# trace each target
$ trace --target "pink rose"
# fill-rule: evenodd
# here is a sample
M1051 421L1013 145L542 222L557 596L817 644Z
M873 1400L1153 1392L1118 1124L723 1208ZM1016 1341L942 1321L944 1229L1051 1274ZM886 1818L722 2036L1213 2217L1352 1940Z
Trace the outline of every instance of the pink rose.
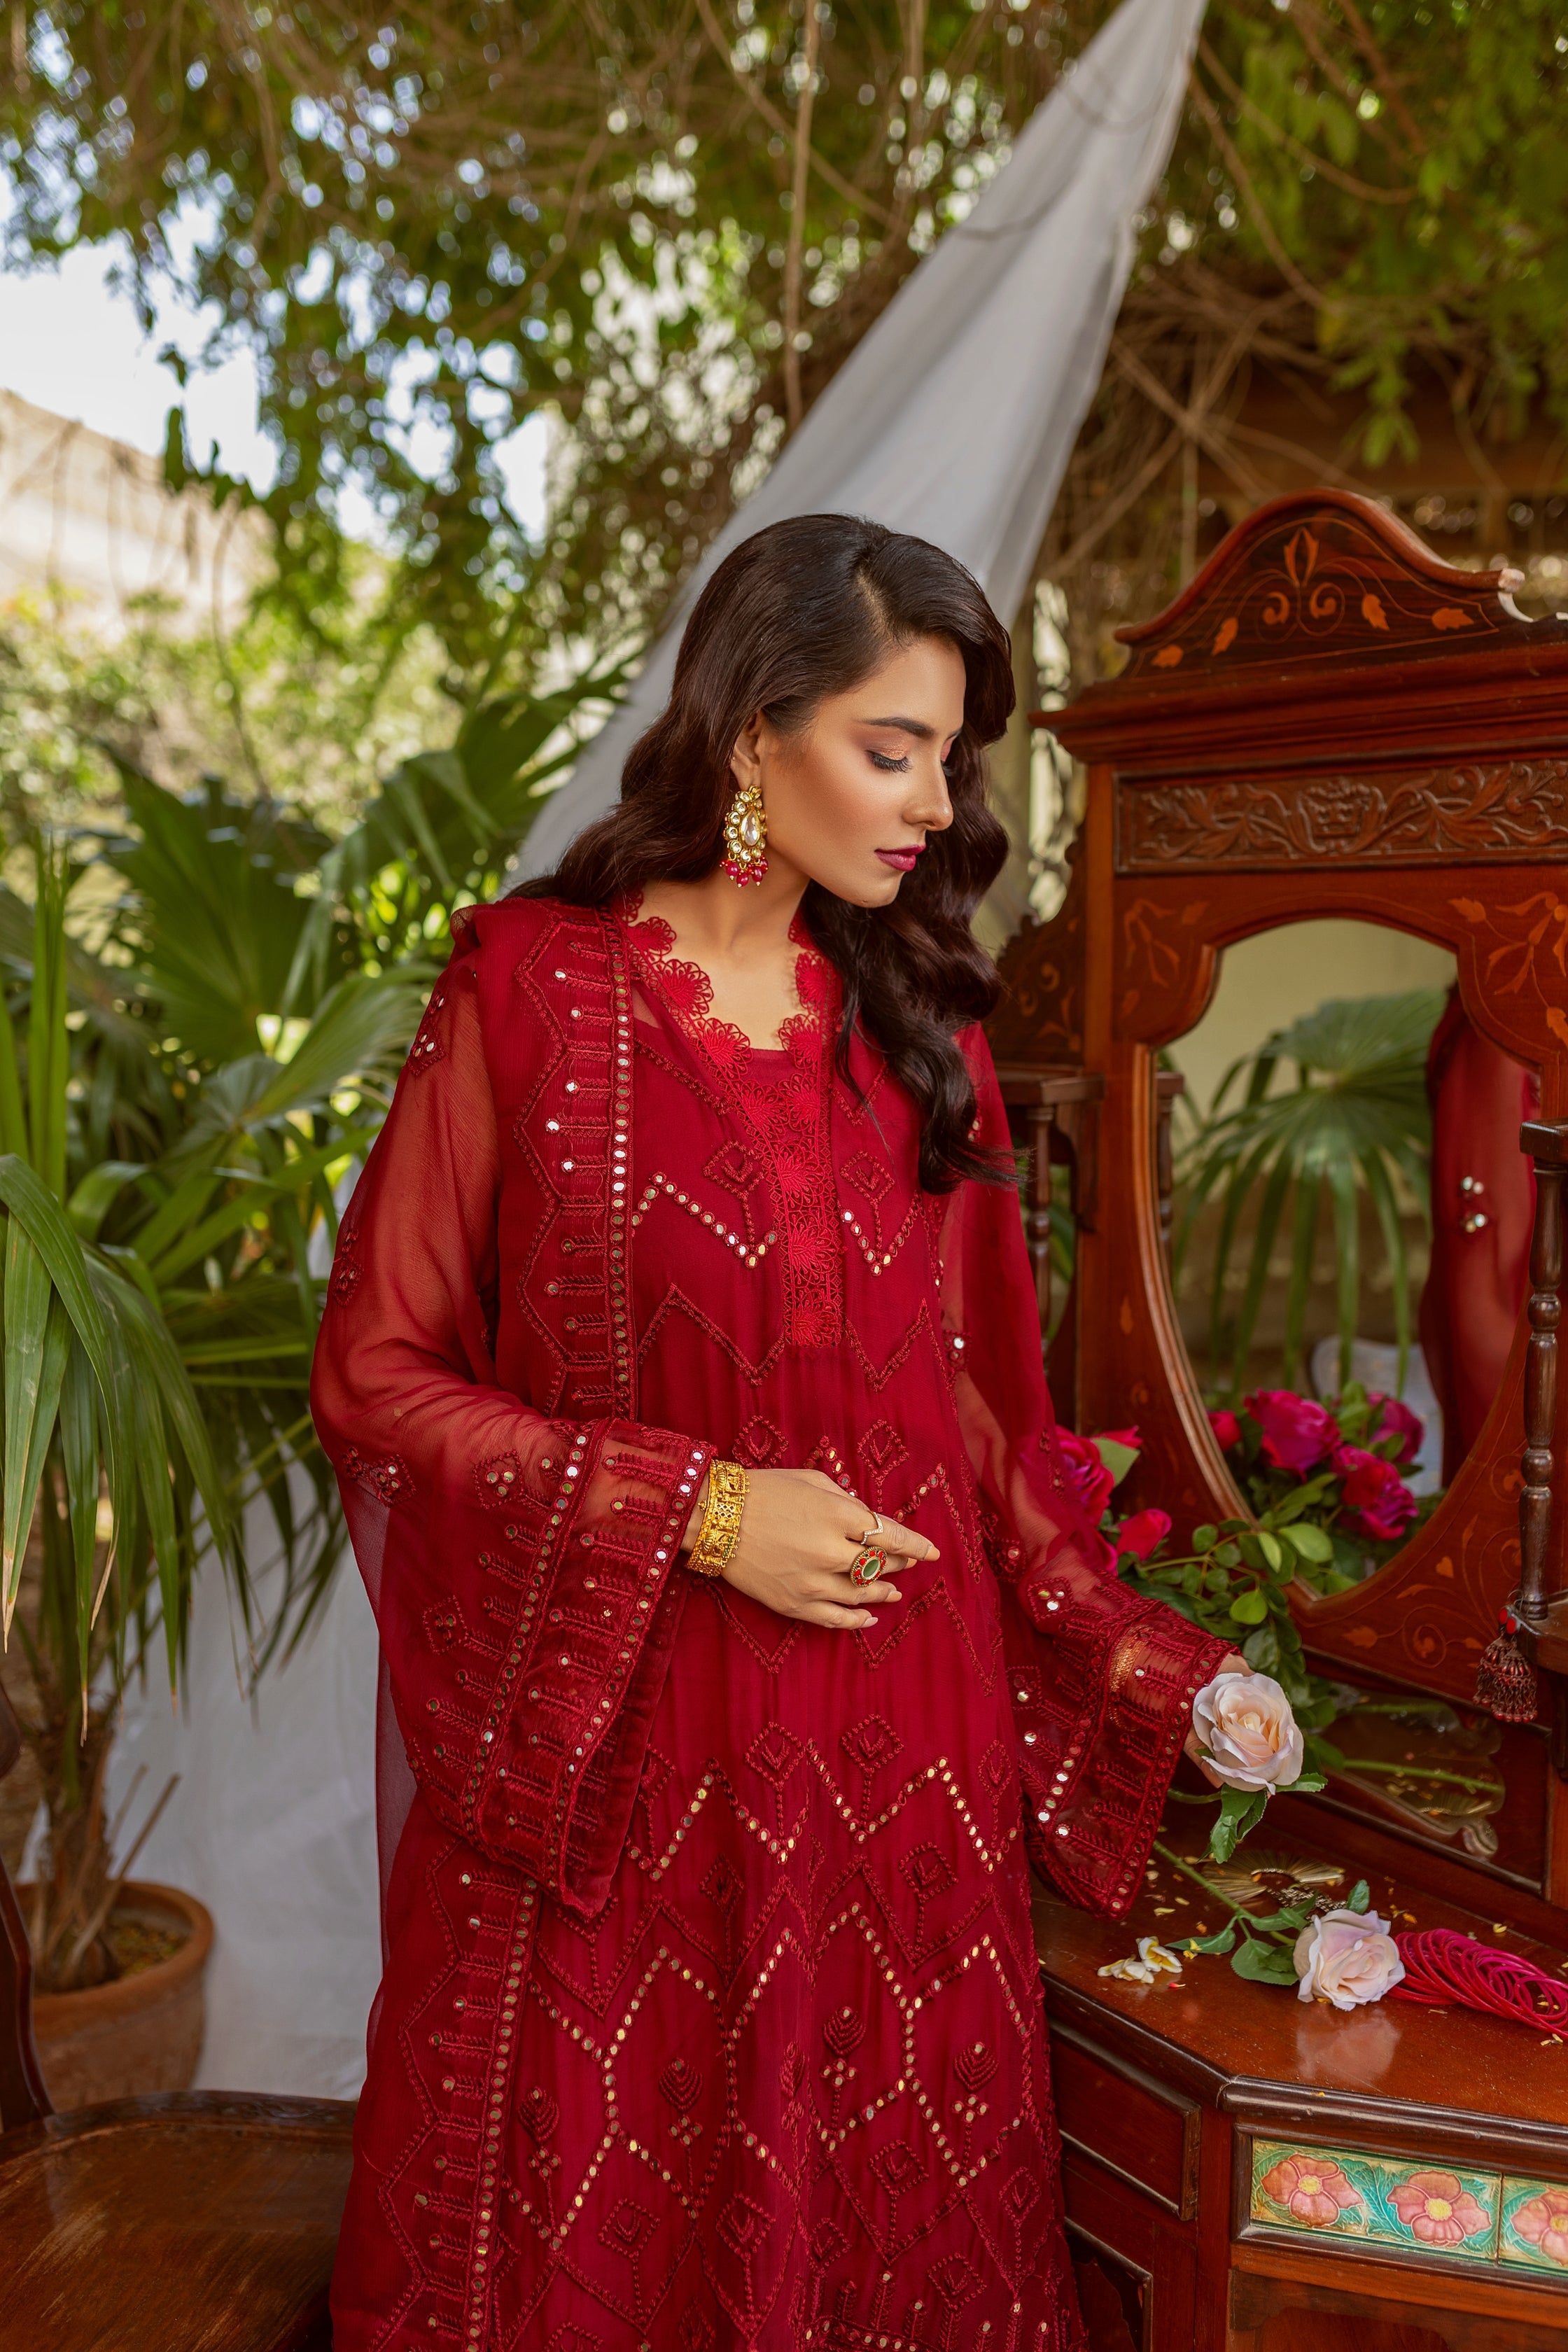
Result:
M1349 1531L1373 1540L1391 1540L1401 1537L1417 1516L1417 1501L1392 1463L1359 1448L1341 1445L1334 1454L1334 1467L1343 1480L1342 1503L1349 1515L1345 1523Z
M1141 1561L1146 1560L1169 1534L1173 1524L1170 1515L1158 1507L1150 1507L1131 1516L1122 1522L1117 1532L1116 1540L1118 1551L1131 1554Z
M1405 1467L1414 1462L1419 1451L1425 1433L1425 1421L1400 1400L1374 1391L1370 1394L1368 1401L1376 1416L1372 1426L1372 1440L1375 1442L1397 1437L1400 1441L1399 1449L1392 1459L1397 1466Z
M1386 1922L1373 1912L1361 1914L1337 1907L1310 1921L1297 1938L1294 1953L1300 2000L1321 2000L1343 2011L1379 2000L1406 1973Z
M1098 1527L1115 1483L1093 1442L1068 1430L1060 1430L1057 1434L1072 1490L1092 1526Z
M1240 1444L1242 1434L1240 1423L1237 1413L1227 1409L1209 1411L1208 1419L1216 1442L1222 1452L1227 1452Z
M1288 1700L1279 1683L1267 1675L1230 1673L1215 1676L1194 1696L1192 1723L1214 1770L1225 1785L1251 1790L1289 1787L1301 1776L1305 1743Z
M1339 1436L1336 1425L1322 1405L1292 1391L1256 1391L1243 1402L1262 1432L1262 1457L1270 1465L1307 1475L1327 1459Z

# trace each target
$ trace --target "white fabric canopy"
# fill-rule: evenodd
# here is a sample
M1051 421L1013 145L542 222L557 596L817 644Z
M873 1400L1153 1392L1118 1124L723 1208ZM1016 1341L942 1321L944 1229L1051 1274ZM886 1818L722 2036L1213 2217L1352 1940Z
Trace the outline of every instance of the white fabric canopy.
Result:
M933 541L969 566L1009 625L1022 598L1079 429L1096 390L1133 256L1138 221L1170 153L1205 0L1126 0L1026 124L1007 163L963 223L950 229L914 272L821 396L763 481L709 550L623 706L594 740L535 822L520 859L520 875L549 873L578 830L615 803L626 753L668 700L683 620L703 584L731 548L778 520L824 510L858 514Z
M1137 221L1169 152L1203 0L1128 0L1026 128L1009 162L970 215L915 271L700 569L690 594L736 541L780 517L826 509L862 513L941 543L974 570L1005 618L1015 614L1082 417L1093 395L1131 258ZM130 1696L110 1776L116 1803L138 1765L147 1766L135 1817L175 1769L183 1780L138 1864L138 1875L171 1879L208 1902L217 1924L201 2083L224 2087L352 2095L363 2075L363 2032L380 1971L374 1795L376 1633L350 1560L321 1622L295 1661L265 1679L253 1710L238 1691L230 1630L216 1573L197 1597L186 1708L174 1718L155 1677ZM529 871L547 871L582 824L614 802L625 753L667 698L682 614L677 614L619 713L539 817L528 845Z

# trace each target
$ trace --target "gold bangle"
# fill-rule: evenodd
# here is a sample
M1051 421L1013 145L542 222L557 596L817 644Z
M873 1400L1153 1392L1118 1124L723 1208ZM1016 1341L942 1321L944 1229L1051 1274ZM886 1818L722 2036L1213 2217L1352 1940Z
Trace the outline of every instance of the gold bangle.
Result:
M687 1565L697 1573L710 1578L722 1576L738 1538L748 1489L748 1474L740 1464L714 1459L709 1465L708 1493L700 1531Z

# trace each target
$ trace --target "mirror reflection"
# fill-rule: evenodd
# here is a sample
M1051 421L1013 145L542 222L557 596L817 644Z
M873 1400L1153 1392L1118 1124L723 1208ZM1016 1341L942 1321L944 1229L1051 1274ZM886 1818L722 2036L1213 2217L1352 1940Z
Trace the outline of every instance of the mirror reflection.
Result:
M1224 1567L1233 1548L1328 1594L1348 1591L1392 1557L1432 1512L1477 1437L1500 1388L1525 1295L1533 1196L1518 1129L1535 1110L1535 1080L1478 1032L1459 1004L1450 954L1394 929L1324 920L1271 930L1228 950L1209 1012L1165 1058L1182 1082L1173 1127L1173 1279L1181 1328L1216 1437L1259 1531L1197 1530L1194 1548ZM1230 1603L1236 1617L1257 1605L1254 1664L1299 1677L1329 1773L1328 1797L1499 1868L1529 1864L1499 1846L1507 1765L1503 1729L1490 1719L1377 1683L1323 1678L1278 1647L1293 1637L1288 1612L1267 1607L1268 1578Z
M1455 1308L1472 1322L1481 1319L1480 1295L1498 1319L1507 1321L1494 1371L1500 1376L1517 1304L1496 1317L1497 1271L1482 1201L1503 1182L1497 1154L1462 1175L1470 1232L1444 1214L1442 1175L1434 1196L1434 1090L1437 1126L1475 1128L1473 1068L1479 1053L1503 1061L1467 1024L1453 987L1454 960L1447 951L1395 929L1354 921L1318 921L1262 932L1226 951L1215 997L1203 1020L1171 1049L1169 1061L1185 1082L1175 1109L1173 1276L1183 1335L1218 1437L1245 1489L1256 1483L1272 1503L1281 1475L1321 1473L1334 1454L1354 1451L1400 1474L1396 1481L1361 1465L1333 1570L1341 1579L1361 1574L1407 1531L1451 1475L1486 1411L1480 1369L1466 1379L1459 1410L1452 1367L1471 1352L1455 1345ZM1501 1141L1517 1161L1517 1108Z

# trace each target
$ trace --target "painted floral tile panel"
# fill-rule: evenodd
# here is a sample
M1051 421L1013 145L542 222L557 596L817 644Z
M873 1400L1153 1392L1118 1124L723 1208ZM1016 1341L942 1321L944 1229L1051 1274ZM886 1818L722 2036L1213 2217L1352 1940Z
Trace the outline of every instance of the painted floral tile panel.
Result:
M1310 2234L1353 2240L1430 2254L1485 2262L1498 2260L1502 2183L1495 2174L1349 2149L1326 2149L1261 2139L1254 2143L1250 2213L1253 2221ZM1521 2192L1518 2204L1527 2217L1516 2260L1549 2269L1556 2266L1554 2255L1542 2251L1551 2230L1544 2224L1540 2247L1531 2247L1528 2233L1535 2220ZM1563 2200L1561 2221L1568 2267L1568 2189L1550 2192Z
M1568 2187L1509 2176L1502 2181L1500 2254L1501 2262L1562 2276L1568 2273Z

